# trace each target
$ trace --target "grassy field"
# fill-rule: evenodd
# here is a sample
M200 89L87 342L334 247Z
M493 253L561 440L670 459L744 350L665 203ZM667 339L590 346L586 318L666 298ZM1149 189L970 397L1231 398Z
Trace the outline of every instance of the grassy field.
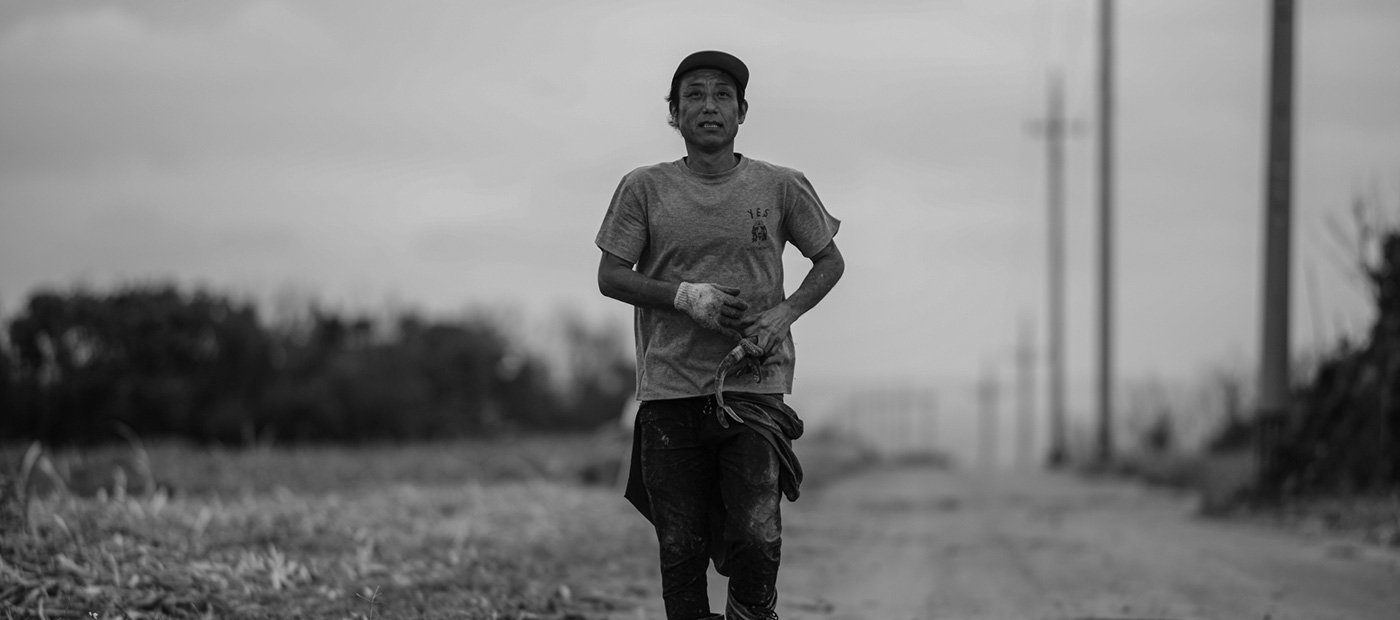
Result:
M316 447L241 450L197 448L181 444L130 445L46 454L25 471L27 446L0 448L0 618L554 618L564 620L602 618L628 612L659 595L654 539L648 524L621 498L616 479L630 439L620 431L587 435L360 448ZM835 435L818 433L797 443L812 487L871 459L868 451Z

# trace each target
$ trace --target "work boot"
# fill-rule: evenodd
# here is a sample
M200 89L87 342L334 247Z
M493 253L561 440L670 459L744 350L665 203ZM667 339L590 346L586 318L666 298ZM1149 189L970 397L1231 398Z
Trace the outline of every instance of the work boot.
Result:
M726 617L730 620L780 620L774 609L764 607L754 608L735 603L731 600L726 608L727 613Z

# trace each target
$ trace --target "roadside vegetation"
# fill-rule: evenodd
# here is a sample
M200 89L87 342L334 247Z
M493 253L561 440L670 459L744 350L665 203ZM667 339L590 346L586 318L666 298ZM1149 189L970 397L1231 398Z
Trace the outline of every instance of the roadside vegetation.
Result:
M649 526L622 498L619 483L630 437L624 429L609 427L592 433L363 447L306 446L235 450L168 442L47 451L37 447L10 446L1 451L0 488L0 618L348 618L593 619L640 616L638 610L660 600L654 535ZM872 452L835 433L821 430L796 442L809 477L803 491L817 493L824 482L871 462Z
M1375 304L1372 327L1358 340L1345 339L1323 354L1313 370L1294 389L1293 408L1262 456L1261 495L1265 516L1317 530L1336 530L1356 533L1370 541L1400 548L1400 222L1384 222L1378 205L1358 198L1355 204L1355 267L1359 282Z
M1359 198L1353 207L1354 233L1333 227L1354 263L1355 281L1374 302L1374 318L1369 330L1359 337L1344 339L1297 368L1291 408L1279 423L1261 431L1261 421L1247 411L1252 373L1219 371L1212 374L1200 397L1190 402L1174 402L1162 387L1148 385L1129 395L1135 410L1137 444L1118 468L1152 482L1188 488L1200 493L1204 513L1264 520L1315 534L1339 534L1377 544L1400 547L1400 222L1384 222L1376 203ZM1182 416L1183 410L1208 415Z
M434 318L406 310L373 315L333 310L311 301L283 308L269 321L254 303L208 290L187 291L171 284L141 284L105 290L37 290L5 324L0 357L0 437L59 445L105 443L131 432L146 439L179 438L203 444L356 443L473 437L518 431L581 431L614 421L633 391L634 368L625 334L561 313L547 340L501 312Z
M334 311L311 302L289 306L268 321L254 304L211 291L148 283L102 291L84 289L36 291L6 322L0 342L0 618L551 618L561 620L628 616L659 597L654 534L620 494L631 435L618 421L632 395L634 370L625 336L564 313L545 335L513 323L510 315L483 313L436 319L407 311L377 316ZM869 460L872 452L832 432L815 432L798 442L811 490Z
M1400 223L1382 228L1380 224L1369 224L1363 203L1357 202L1357 272L1374 305L1374 321L1360 340L1345 339L1324 355L1306 381L1295 389L1295 404L1264 476L1271 489L1286 494L1318 492L1361 493L1400 490Z
M619 463L626 437L616 432L598 435L368 448L278 448L254 451L201 450L185 444L159 444L144 452L125 447L43 453L7 451L5 478L15 501L7 501L0 541L0 615L19 618L46 617L432 618L565 617L571 611L583 617L645 593L626 589L649 568L645 522L626 513L627 506L595 471ZM122 468L146 459L154 485Z

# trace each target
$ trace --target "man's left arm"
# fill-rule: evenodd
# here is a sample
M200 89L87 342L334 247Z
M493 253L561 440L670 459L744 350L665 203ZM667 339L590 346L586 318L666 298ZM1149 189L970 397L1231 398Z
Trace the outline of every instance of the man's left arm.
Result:
M811 256L812 266L799 287L787 299L770 309L754 316L743 332L744 336L770 355L782 341L789 328L798 318L817 305L830 291L843 275L845 266L842 255L833 238L822 250Z

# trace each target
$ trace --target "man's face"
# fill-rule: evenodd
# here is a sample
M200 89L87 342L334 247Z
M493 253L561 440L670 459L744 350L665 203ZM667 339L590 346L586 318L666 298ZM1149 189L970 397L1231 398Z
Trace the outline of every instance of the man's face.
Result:
M676 118L679 131L687 143L703 151L716 151L732 144L745 117L747 105L740 105L736 86L730 77L722 71L702 68L683 75L678 85Z

